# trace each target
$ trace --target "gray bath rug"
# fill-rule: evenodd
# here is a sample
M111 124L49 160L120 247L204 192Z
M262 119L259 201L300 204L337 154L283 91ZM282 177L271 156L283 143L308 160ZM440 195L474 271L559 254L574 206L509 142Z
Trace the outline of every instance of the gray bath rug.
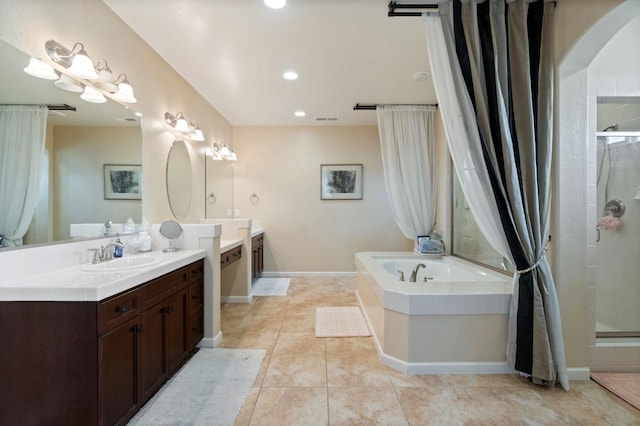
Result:
M290 278L258 278L255 282L252 287L251 294L254 296L285 296L287 292L290 282Z
M214 349L205 348L198 351L157 393L128 424L137 426L152 425L233 425L236 417L240 411L251 389L266 353L264 350Z

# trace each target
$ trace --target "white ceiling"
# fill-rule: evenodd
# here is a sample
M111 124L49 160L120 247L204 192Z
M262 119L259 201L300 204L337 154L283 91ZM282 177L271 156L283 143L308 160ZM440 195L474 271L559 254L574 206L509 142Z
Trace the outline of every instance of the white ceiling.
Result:
M376 125L375 111L353 111L354 104L435 104L436 98L431 79L416 81L412 79L412 73L429 70L421 17L387 17L388 0L288 0L284 9L270 9L260 0L102 0L112 9L233 125ZM294 69L301 76L295 81L286 81L281 76L286 69ZM335 122L318 121L317 117L339 117ZM297 110L305 110L307 117L299 118L292 114Z

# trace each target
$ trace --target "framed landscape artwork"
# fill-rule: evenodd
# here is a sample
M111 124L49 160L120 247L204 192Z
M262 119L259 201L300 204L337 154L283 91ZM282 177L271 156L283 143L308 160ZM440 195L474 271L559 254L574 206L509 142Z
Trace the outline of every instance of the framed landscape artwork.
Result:
M363 196L362 190L363 164L323 164L321 167L321 200L361 200Z
M126 165L104 164L104 199L113 200L141 200L141 173L142 169L141 165Z

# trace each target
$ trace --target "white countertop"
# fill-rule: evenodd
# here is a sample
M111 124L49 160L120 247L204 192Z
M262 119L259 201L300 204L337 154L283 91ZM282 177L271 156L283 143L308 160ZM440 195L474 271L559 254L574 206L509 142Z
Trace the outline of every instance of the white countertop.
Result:
M206 250L182 250L171 253L164 253L160 251L155 251L143 254L132 254L127 257L148 256L156 257L161 263L150 266L127 270L108 272L87 272L82 270L80 265L63 268L46 273L0 283L0 301L99 301L107 298L137 286L201 259L205 258Z

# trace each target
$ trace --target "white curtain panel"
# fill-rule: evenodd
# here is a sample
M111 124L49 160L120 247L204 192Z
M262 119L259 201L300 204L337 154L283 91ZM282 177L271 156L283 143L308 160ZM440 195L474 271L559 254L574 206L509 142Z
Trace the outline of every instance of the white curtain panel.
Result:
M535 383L560 383L564 389L569 389L558 302L552 275L544 252L549 218L549 188L552 93L552 69L550 65L549 27L551 20L545 16L541 42L540 68L542 77L536 88L536 99L532 96L528 53L527 0L510 1L507 19L504 0L489 0L491 21L489 42L480 40L488 33L482 33L478 21L477 0L461 4L460 24L464 29L462 52L456 52L456 36L451 2L439 3L439 12L424 14L425 35L433 79L454 166L470 208L481 231L493 247L520 269L514 276L514 287L510 315L507 360L511 366L530 375ZM485 75L487 62L492 62L495 75ZM464 59L468 79L462 74L461 63ZM527 111L528 104L534 104L538 116L531 110ZM514 91L521 97L511 100ZM490 180L490 170L496 178ZM488 28L483 21L483 32ZM521 286L527 290L520 294Z
M435 223L436 189L435 158L436 128L436 106L398 105L379 105L376 107L386 187L394 219L404 236L416 242L416 236L430 234Z
M47 107L39 105L29 106L8 106L0 106L0 235L4 235L4 246L17 246L22 245L22 240L32 220L37 200L42 159L46 134Z

